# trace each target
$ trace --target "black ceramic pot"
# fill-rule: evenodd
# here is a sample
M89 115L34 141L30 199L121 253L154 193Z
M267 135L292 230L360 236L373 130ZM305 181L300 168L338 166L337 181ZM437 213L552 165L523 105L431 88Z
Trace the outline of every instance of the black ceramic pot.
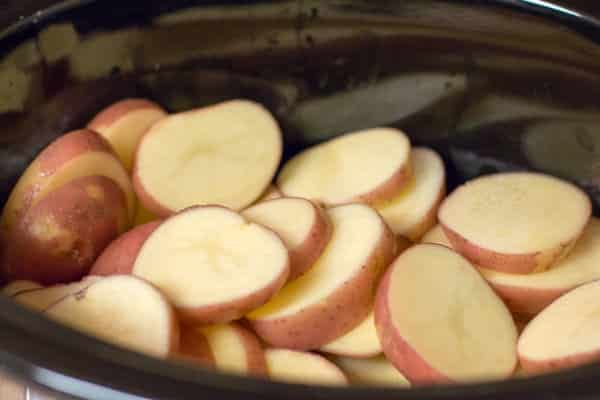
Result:
M451 187L472 177L495 171L530 169L547 172L575 182L591 195L598 216L600 192L600 23L591 17L540 0L440 1L421 0L385 1L349 0L317 1L69 0L33 14L53 2L22 0L0 7L3 20L16 22L0 36L0 198L4 201L16 179L41 148L63 132L83 126L96 111L116 100L130 96L148 96L174 112L230 98L243 97L263 102L277 117L285 132L286 158L307 145L355 129L384 125L403 128L415 143L438 148L447 163ZM0 362L11 371L27 380L79 397L93 399L196 399L349 400L600 399L600 363L549 376L504 382L404 390L355 388L339 389L280 384L220 374L161 361L115 348L56 324L22 308L4 297L0 298ZM65 24L62 29L45 30L52 25Z

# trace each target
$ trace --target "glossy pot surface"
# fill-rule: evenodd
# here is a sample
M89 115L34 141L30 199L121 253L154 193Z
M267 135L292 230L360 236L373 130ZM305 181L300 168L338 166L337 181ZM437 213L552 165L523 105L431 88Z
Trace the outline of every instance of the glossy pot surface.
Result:
M349 131L381 125L398 127L407 132L415 144L434 147L444 156L451 187L481 174L499 171L530 169L550 173L577 183L592 197L596 216L600 210L600 24L593 16L539 0L458 1L424 0L387 1L347 0L323 1L161 1L72 0L59 3L48 1L15 1L0 12L0 21L17 21L0 36L0 196L3 202L19 175L41 149L60 134L83 126L100 109L119 99L134 96L151 98L173 112L240 97L257 100L273 111L284 131L287 158L306 146ZM279 384L219 374L153 359L119 349L67 329L27 311L2 296L0 300L0 362L26 379L86 399L285 399L289 400L494 399L600 399L600 364L537 378L480 384L403 390L358 388L340 389ZM60 23L63 32L47 42L48 33Z

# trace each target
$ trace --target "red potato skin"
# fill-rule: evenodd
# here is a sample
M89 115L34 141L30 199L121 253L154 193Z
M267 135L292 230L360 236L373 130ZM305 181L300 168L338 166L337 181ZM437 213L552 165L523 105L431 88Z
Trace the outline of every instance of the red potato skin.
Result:
M249 320L250 324L259 337L273 347L304 351L318 349L330 342L344 335L361 323L369 314L378 278L396 256L397 246L396 237L382 220L383 233L376 251L365 261L360 271L329 296L326 301L308 307L292 315L269 319Z
M121 189L109 178L98 176L90 176L77 179L51 192L29 210L7 235L3 250L1 268L2 276L9 280L21 279L34 281L46 285L69 282L82 278L87 272L98 255L113 239L119 235L128 218L125 198Z
M118 274L131 274L134 266L135 260L142 246L146 240L163 221L159 220L138 226L125 233L112 242L99 256L89 272L90 275L106 276Z
M231 325L237 332L246 350L247 366L247 373L252 376L260 377L264 377L268 375L268 370L264 350L259 340L254 333L235 322L231 324Z
M2 224L5 231L10 229L15 222L19 221L36 200L36 195L42 182L70 161L85 153L98 151L113 154L110 145L100 135L90 130L84 129L70 132L60 137L45 148L31 164L13 189L4 209L2 219Z
M180 345L178 354L173 355L175 358L189 361L207 367L215 367L215 358L211 348L207 339L198 329L182 327L180 331Z
M540 272L548 268L567 254L576 242L583 232L583 230L572 240L559 246L558 248L536 253L524 254L503 254L480 247L470 242L440 221L442 227L447 238L455 250L476 265L486 266L486 268L508 273L519 274L527 274L536 272Z
M88 123L87 127L92 130L98 130L115 123L124 116L131 112L132 112L144 109L153 109L166 113L159 105L151 101L144 99L132 98L119 101L106 108L99 113Z
M453 383L451 379L437 371L424 360L415 350L415 349L404 340L398 327L393 327L387 299L389 294L391 275L393 270L389 269L384 276L379 286L376 297L375 304L375 323L378 335L385 355L390 361L413 385L419 385Z
M296 248L289 251L290 257L290 268L291 270L289 280L295 279L307 272L318 259L328 244L333 232L333 228L328 216L323 208L317 205L313 204L316 215L315 223L303 244Z

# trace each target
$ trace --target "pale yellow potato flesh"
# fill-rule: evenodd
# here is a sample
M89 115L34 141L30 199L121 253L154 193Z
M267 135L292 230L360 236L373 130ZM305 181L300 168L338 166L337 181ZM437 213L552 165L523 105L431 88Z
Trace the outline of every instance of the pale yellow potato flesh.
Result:
M590 201L582 191L573 185L550 176L533 173L523 172L521 173L504 173L485 176L468 182L453 192L443 203L439 211L440 222L476 246L500 253L511 254L529 254L556 248L573 240L580 234L591 214Z
M314 225L317 217L314 206L304 199L292 198L282 198L278 199L259 203L243 211L241 214L250 220L265 226L270 229L279 234L288 248L294 248L302 244L306 239Z
M282 349L266 349L265 354L270 379L291 383L299 383L313 385L326 385L343 386L347 385L347 379L341 370L335 365L323 357L316 354Z
M405 251L392 266L388 298L391 320L405 342L409 345L435 370L455 381L472 381L507 377L512 373L517 361L516 353L517 331L511 315L502 301L493 291L470 263L460 255L442 245L420 244Z
M101 279L82 291L67 297L48 309L45 314L49 317L81 331L120 346L158 357L163 357L169 354L173 337L173 316L170 306L160 292L142 280L131 276L122 275Z
M68 284L61 284L27 291L19 293L13 297L16 302L27 307L37 311L43 311L58 301L91 285L102 278L98 277L86 277L81 281Z
M300 197L317 200L329 204L337 204L351 202L376 190L409 165L410 151L410 142L402 132L391 128L377 128L344 135L304 151L293 158L285 164L277 180L277 185L284 195Z
M43 288L43 286L35 282L26 280L16 280L4 286L1 291L4 295L11 297L22 292L37 289Z
M406 235L426 219L429 214L440 200L445 184L445 173L443 161L435 151L425 148L413 148L411 155L411 162L413 175L409 185L395 197L386 202L376 205L377 209L393 232L400 235Z
M172 217L161 224L145 242L134 264L133 274L147 280L157 286L170 300L177 307L197 307L230 301L250 295L267 287L277 280L288 266L288 253L280 239L272 232L257 224L248 222L240 215L223 207L213 206L192 208Z
M444 232L442 227L438 224L426 233L421 240L421 243L437 244L452 248L452 247Z
M382 355L363 359L347 357L333 357L333 362L340 367L348 377L352 384L374 386L389 386L406 388L411 386L409 381Z
M277 123L268 111L258 104L248 101L236 100L187 112L170 115L154 125L141 141L136 157L136 169L139 180L145 191L163 207L175 212L194 205L218 204L237 210L244 208L256 200L272 180L281 157L282 145L281 134Z
M365 262L370 256L384 234L384 226L374 210L362 205L356 204L347 206L335 207L327 211L333 225L333 234L327 247L322 255L306 274L289 283L266 304L248 315L249 319L270 319L294 314L306 308L326 300L328 296L344 285L345 282L358 274Z
M218 370L229 373L244 374L248 374L248 365L247 350L238 333L232 326L225 324L220 324L199 328L204 335L208 342L215 360L215 364Z
M518 345L519 357L525 357L532 361L556 360L566 357L575 357L581 354L599 352L598 334L600 330L600 281L596 281L577 288L560 297L546 308L529 323L520 337Z
M143 108L129 112L110 125L94 129L103 136L111 145L126 169L131 171L137 146L141 138L154 123L166 115L163 110L155 108Z
M375 325L374 318L374 312L371 311L365 320L352 330L343 336L323 346L320 350L327 353L345 355L345 356L368 357L374 356L381 353L382 349Z

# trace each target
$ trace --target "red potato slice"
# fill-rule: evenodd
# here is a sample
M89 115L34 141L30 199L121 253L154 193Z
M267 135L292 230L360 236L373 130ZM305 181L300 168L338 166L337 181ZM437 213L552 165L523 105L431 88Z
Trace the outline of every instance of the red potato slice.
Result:
M0 269L3 276L9 280L20 279L32 280L45 285L68 282L80 279L88 272L97 257L108 244L120 234L127 221L127 211L123 193L114 181L102 176L87 176L72 181L54 190L27 211L18 224L5 233L2 258Z
M382 352L381 344L376 330L373 311L371 311L367 317L361 323L348 333L329 343L321 347L321 352L356 358L368 358L376 356Z
M452 246L450 242L447 238L441 225L438 224L429 230L421 239L421 243L425 243L442 245L447 247L452 248Z
M349 379L351 384L370 386L380 386L407 388L411 386L409 381L382 355L376 357L361 359L346 357L334 357L332 361L339 366Z
M292 383L313 385L342 386L346 386L348 381L345 375L336 365L319 355L311 353L282 349L266 349L265 354L270 379L283 382Z
M135 277L124 275L102 278L84 289L63 299L46 310L45 314L51 318L83 332L128 349L163 358L178 350L179 342L179 330L176 316L167 300L158 290L148 283Z
M512 316L502 301L467 260L447 247L430 244L420 244L412 247L400 255L388 270L378 289L375 310L375 322L385 355L405 377L414 384L465 382L504 378L512 375L517 363L516 351L517 331Z
M285 196L301 197L318 201L328 205L344 204L354 202L363 202L371 204L391 199L408 183L411 175L410 158L410 141L403 132L390 128L377 128L347 134L306 150L293 158L285 164L277 179L277 187Z
M154 124L141 140L137 150L133 176L136 193L146 208L157 215L164 217L194 205L219 204L235 210L243 209L257 200L272 180L280 160L282 151L282 141L280 129L271 114L259 104L244 100L234 100L195 110L171 115Z
M131 274L137 256L146 240L163 221L159 220L138 226L123 234L109 244L96 260L91 269L89 275L105 276L119 274Z
M218 370L227 373L257 376L267 376L267 366L263 348L257 337L254 334L237 323L231 323L208 326L200 328L190 328L195 332L199 333L205 337L213 355L215 360L215 365Z
M247 317L255 331L261 338L272 346L300 350L317 349L347 333L363 321L371 309L375 286L380 274L393 258L396 250L395 238L376 211L366 205L353 204L331 208L327 211L333 226L333 235L326 250L309 271L299 278L289 283L267 304L251 313Z
M129 176L114 154L109 144L96 133L88 130L78 130L63 135L46 147L28 167L13 189L4 207L1 222L2 231L7 232L22 218L26 211L54 190L78 178L89 176L104 176L116 182L125 195L130 218L133 218L135 211L135 197Z
M404 236L413 241L418 241L423 234L436 224L438 208L445 195L445 171L443 161L435 151L425 148L413 148L411 155L411 160L413 175L411 181L398 195L386 202L376 205L377 210L394 233Z
M591 203L586 194L574 185L546 175L526 172L493 174L475 179L456 189L441 205L438 216L445 233L453 248L474 263L498 271L516 274L523 274L542 271L549 268L568 253L583 231L591 215Z
M43 288L43 286L35 282L26 280L17 280L5 285L2 289L2 293L9 297L13 297L23 292L39 289Z
M240 214L220 206L196 206L188 209L164 221L145 242L135 261L133 274L151 282L167 295L184 322L204 324L228 322L239 318L251 310L267 302L285 283L289 274L289 254L283 242L275 233L260 225L247 221Z
M332 235L331 224L327 215L322 208L305 199L295 198L281 198L261 202L243 211L242 215L249 220L262 225L272 230L280 236L289 251L290 261L290 276L287 280L293 280L305 273L317 260L325 249Z
M583 284L600 279L600 219L592 217L589 223L569 254L550 269L542 272L526 275L509 274L485 268L477 267L481 273L507 305L512 312L530 318L538 313L563 294ZM438 226L430 231L423 239L423 241L451 246L443 232L442 228Z
M157 104L148 100L142 99L126 99L115 103L103 110L98 114L88 123L87 128L96 131L106 139L111 145L128 171L132 170L135 151L141 138L153 124L168 114Z
M533 319L527 326L519 339L518 346L519 360L524 371L528 374L542 373L565 369L600 360L600 351L597 338L598 334L600 302L600 281L595 281L581 286L560 297Z
M54 304L58 301L68 296L78 292L103 278L97 277L86 277L81 281L68 284L62 284L46 287L42 287L38 289L30 290L18 293L12 298L18 303L37 311L43 311Z

